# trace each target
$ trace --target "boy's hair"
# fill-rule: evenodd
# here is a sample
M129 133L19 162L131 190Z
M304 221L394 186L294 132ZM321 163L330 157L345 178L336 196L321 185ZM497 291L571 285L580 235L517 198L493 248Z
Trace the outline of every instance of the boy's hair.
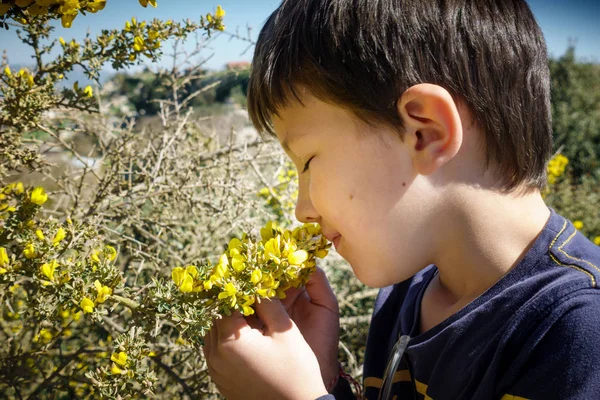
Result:
M262 27L255 50L248 93L248 110L255 127L261 132L273 134L272 117L291 100L300 100L298 87L303 86L318 99L344 107L369 124L385 124L394 128L402 135L403 125L396 108L397 101L405 90L418 83L430 83L442 86L456 99L460 98L468 105L476 123L485 133L486 167L493 163L501 188L509 190L521 184L542 189L546 183L546 163L552 148L550 101L550 81L545 40L525 0L285 0Z

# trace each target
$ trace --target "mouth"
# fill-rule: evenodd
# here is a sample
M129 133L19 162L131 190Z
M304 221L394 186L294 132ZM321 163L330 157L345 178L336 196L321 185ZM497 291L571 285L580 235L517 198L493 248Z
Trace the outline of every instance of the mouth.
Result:
M338 246L339 248L340 239L342 238L341 234L340 236L336 236L334 240L333 238L333 244L337 250Z
M340 239L341 239L341 235L338 235L334 237L331 241L336 249L338 248Z

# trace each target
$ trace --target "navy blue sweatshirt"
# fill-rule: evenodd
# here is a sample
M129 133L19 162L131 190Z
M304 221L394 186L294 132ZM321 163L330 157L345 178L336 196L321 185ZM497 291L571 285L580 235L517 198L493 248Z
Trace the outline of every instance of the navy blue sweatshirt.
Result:
M578 232L570 222L551 210L551 216L545 227L523 259L493 286L465 307L433 328L423 333L419 333L420 305L425 288L438 271L434 265L429 266L407 281L381 289L376 301L365 352L364 375L365 397L371 400L378 400L384 372L394 346L400 335L409 335L410 339L399 366L393 375L391 399L403 400L422 399L445 400L523 400L527 399L594 400L600 399L600 274L600 249ZM340 380L332 395L321 396L318 400L354 399L346 381Z

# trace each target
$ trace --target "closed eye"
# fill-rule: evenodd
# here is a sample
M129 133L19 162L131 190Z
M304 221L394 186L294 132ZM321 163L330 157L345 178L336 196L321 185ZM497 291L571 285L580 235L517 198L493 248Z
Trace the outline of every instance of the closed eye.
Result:
M303 168L303 169L302 173L306 172L309 168L309 165L311 161L314 157L313 155L305 164Z

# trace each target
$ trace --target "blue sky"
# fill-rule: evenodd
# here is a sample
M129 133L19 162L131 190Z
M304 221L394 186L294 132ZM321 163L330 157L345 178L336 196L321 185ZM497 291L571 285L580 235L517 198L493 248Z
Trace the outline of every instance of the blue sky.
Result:
M216 0L215 2L206 0L158 0L158 8L142 8L136 0L108 0L106 9L98 13L76 18L71 29L65 29L58 25L55 33L55 37L62 36L66 39L83 37L88 29L95 35L103 28L122 28L126 19L136 16L138 20L155 18L181 20L187 18L197 21L200 15L213 10L219 3L226 11L225 23L228 31L235 32L237 28L241 34L247 35L247 25L252 28L251 37L256 39L261 26L269 15L279 4L281 0ZM576 53L579 58L600 62L600 0L529 0L528 2L544 33L550 54L554 56L561 56L567 47L570 38L576 40ZM252 48L242 55L248 44L237 40L231 40L223 35L214 40L204 54L208 59L206 66L212 69L220 69L227 61L250 60L252 56ZM6 50L11 64L31 64L29 49L18 40L14 28L9 31L0 30L0 50Z

